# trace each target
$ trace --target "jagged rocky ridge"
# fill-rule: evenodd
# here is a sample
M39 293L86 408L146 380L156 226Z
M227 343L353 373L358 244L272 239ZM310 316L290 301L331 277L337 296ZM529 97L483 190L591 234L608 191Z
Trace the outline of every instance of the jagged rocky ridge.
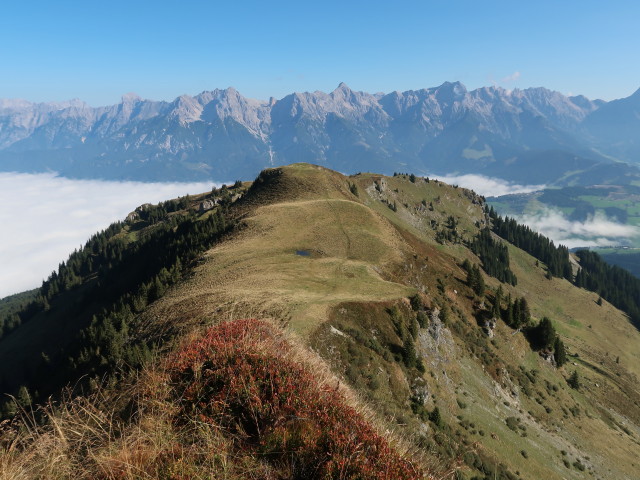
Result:
M333 92L294 93L279 100L262 101L245 98L233 88L203 92L193 97L184 94L171 102L144 100L134 94L126 94L118 105L94 108L79 100L59 103L31 103L20 100L0 100L0 171L54 171L73 177L160 180L211 177L222 180L253 175L266 166L307 160L346 172L371 171L391 172L411 170L420 173L480 173L520 182L556 184L593 184L603 180L627 183L639 173L636 168L613 161L640 162L640 151L635 137L640 128L637 119L640 91L628 98L609 102L590 100L582 96L570 97L542 88L509 91L499 87L486 87L469 91L460 82L447 82L438 87L412 91L372 94L354 91L342 82Z

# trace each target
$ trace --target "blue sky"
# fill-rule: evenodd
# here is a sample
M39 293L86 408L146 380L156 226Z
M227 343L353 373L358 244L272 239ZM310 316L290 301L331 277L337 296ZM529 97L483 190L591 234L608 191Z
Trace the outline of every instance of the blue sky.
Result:
M628 96L640 87L640 35L636 29L640 13L640 1L607 2L586 0L520 2L510 1L393 1L256 2L176 1L35 1L5 2L0 9L0 97L44 101L80 98L95 106L116 103L122 94L133 91L146 98L170 100L183 93L196 94L204 90L233 86L246 96L256 98L281 97L293 91L333 90L342 80L352 88L371 92L416 89L458 80L470 88L496 84L506 88L543 86L569 94L583 94L591 98L613 99Z

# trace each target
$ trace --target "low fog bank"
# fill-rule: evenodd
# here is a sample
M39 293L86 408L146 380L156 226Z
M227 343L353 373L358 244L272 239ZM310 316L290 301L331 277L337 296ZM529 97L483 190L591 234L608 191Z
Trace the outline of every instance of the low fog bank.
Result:
M535 214L514 216L517 221L527 225L536 231L550 238L557 244L562 244L570 248L583 247L612 246L633 245L640 235L640 228L631 225L621 224L599 212L583 221L571 221L559 210L547 208Z
M114 221L123 220L127 214L143 203L155 203L188 194L194 194L211 191L214 182L182 183L152 183L75 180L57 177L53 174L34 174L0 173L0 198L2 205L0 212L0 298L40 286L41 282L75 249L83 245L92 234L105 228Z
M458 176L450 175L443 176L439 175L428 175L429 178L437 179L451 185L457 185L474 191L478 194L486 197L491 196L499 196L511 194L528 193L544 189L546 185L523 185L517 184L501 179L475 174L467 174Z
M569 248L588 247L634 246L640 237L640 227L620 223L614 218L608 217L600 211L583 221L572 221L560 210L547 207L533 214L523 215L512 215L519 223L524 224L553 240L556 244L563 244ZM449 184L471 189L477 193L486 197L498 197L504 195L530 193L544 189L546 185L522 185L495 178L474 174L456 176L452 175L443 176L435 175L428 177L437 179Z

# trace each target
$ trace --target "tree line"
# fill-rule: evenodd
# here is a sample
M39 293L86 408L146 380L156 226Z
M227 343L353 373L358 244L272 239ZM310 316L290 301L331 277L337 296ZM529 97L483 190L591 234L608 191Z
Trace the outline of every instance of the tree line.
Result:
M496 213L492 206L488 212L491 219L492 229L499 236L538 259L546 264L549 275L573 281L571 264L569 258L569 253L568 248L562 245L556 246L552 240L534 231L529 227L524 225L518 224L515 219L507 217L503 218Z
M597 293L616 307L628 314L635 327L640 328L640 279L620 267L609 265L595 252L587 250L581 250L576 252L579 259L581 268L576 274L575 285Z
M4 341L10 341L11 331L38 315L45 319L44 328L54 331L70 330L69 324L76 325L75 334L41 352L35 351L30 356L31 363L22 367L22 372L7 372L7 367L0 370L0 391L15 394L28 390L30 399L35 400L57 392L64 386L83 378L87 381L124 368L136 368L148 357L153 347L131 334L136 316L181 278L185 269L233 226L225 213L226 205L218 207L216 211L199 216L194 210L184 212L190 201L181 199L154 206L144 206L138 221L142 222L133 239L129 236L135 229L131 223L117 222L91 237L81 249L73 252L43 284L33 301L4 320ZM4 416L12 415L13 402L5 402L1 409Z

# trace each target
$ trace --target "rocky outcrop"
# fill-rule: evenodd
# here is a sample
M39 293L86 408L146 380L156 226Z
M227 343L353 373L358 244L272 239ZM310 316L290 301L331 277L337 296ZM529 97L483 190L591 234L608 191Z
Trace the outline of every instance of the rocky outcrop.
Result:
M207 199L200 203L199 208L199 213L203 213L214 208L218 203L217 200L213 199Z
M128 223L133 223L139 220L140 218L140 216L138 212L134 211L132 212L131 212L126 216L125 221Z
M489 338L493 338L494 336L494 331L496 327L497 319L494 317L485 320L482 327L484 332Z

